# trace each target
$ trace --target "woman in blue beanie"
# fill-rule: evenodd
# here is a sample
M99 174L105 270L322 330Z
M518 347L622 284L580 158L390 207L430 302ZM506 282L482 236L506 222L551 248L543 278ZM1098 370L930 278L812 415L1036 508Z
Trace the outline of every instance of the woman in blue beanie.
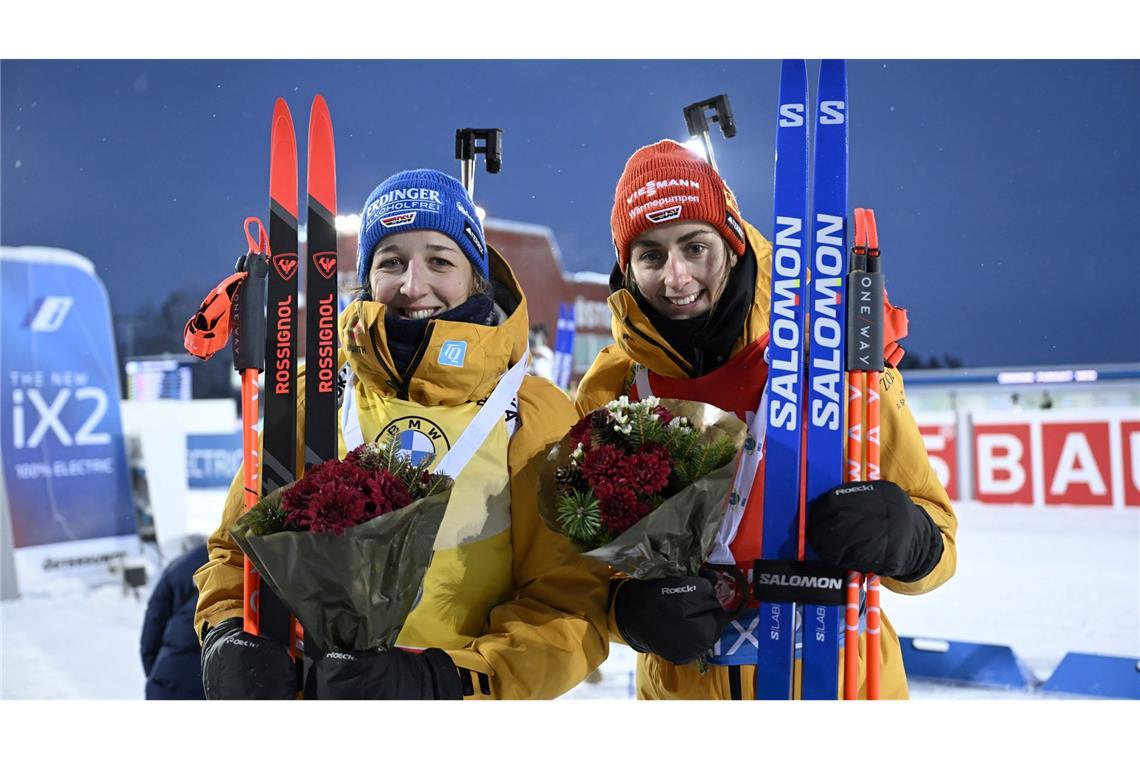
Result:
M400 172L376 187L363 207L359 237L358 278L362 293L340 316L341 370L345 383L340 417L341 455L365 440L385 442L396 435L412 457L438 463L482 409L494 420L458 478L436 541L420 601L407 620L393 651L338 653L315 664L316 697L328 699L485 699L554 698L573 687L598 667L608 654L607 611L608 575L605 566L580 557L569 541L546 528L537 512L538 477L546 451L577 418L566 395L545 380L525 374L528 340L527 301L503 256L488 246L471 197L456 179L434 170ZM204 633L203 676L209 698L291 698L293 665L283 646L242 632L242 556L225 529L243 512L240 478L230 489L222 526L210 539L210 561L194 576L200 592L194 629Z

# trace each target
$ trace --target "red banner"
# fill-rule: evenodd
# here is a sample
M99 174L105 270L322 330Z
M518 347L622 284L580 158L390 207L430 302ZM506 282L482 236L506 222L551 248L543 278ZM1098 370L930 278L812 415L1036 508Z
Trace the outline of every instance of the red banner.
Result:
M1044 503L1050 505L1095 506L1111 506L1113 502L1111 464L1108 422L1043 422L1041 428Z
M973 430L974 495L976 500L992 504L1032 505L1033 501L1033 488L1030 423L1026 422L1016 423L975 423Z
M959 469L958 464L957 443L958 439L956 425L952 417L947 422L919 424L919 429L926 447L931 465L952 501L959 498L958 490Z
M1123 476L1122 481L1123 503L1126 507L1140 507L1140 422L1124 421L1121 425L1121 442L1123 453Z

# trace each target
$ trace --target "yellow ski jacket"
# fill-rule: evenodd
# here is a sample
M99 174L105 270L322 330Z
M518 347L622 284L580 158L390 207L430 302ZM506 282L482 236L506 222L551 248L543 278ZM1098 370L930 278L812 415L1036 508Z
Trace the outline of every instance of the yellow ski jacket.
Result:
M897 593L912 595L926 593L946 582L955 572L957 520L947 494L931 467L916 423L907 405L901 374L890 366L880 377L881 402L881 477L899 484L917 504L927 511L943 535L944 549L940 562L926 577L908 584L884 577L881 585ZM611 323L615 344L605 347L579 384L575 401L579 417L630 391L638 365L667 378L686 378L688 367L683 358L664 347L668 345L625 288L610 295ZM639 699L730 699L731 693L729 667L713 666L702 676L695 665L678 666L653 655L639 654L637 658L636 688ZM732 347L733 355L768 333L772 246L753 226L745 224L749 246L744 255L757 258L755 295L741 335ZM897 635L884 613L882 617L880 695L884 699L907 697L907 687ZM739 675L742 699L753 698L754 667L742 666ZM609 620L611 640L622 642L611 610ZM860 637L861 659L865 650L865 639ZM860 683L860 695L865 697L865 684Z
M563 435L576 418L567 396L545 380L527 375L517 395L517 403L493 429L456 482L437 540L420 602L408 618L397 642L400 646L444 648L459 668L470 671L471 698L517 699L557 697L579 683L605 660L608 653L607 615L608 568L580 557L568 540L546 528L537 512L538 476L546 450ZM509 316L495 327L438 320L431 324L418 363L414 360L405 379L398 376L386 343L382 303L355 301L340 315L340 362L351 366L363 440L385 440L392 435L414 436L418 446L434 447L433 461L438 462L510 366L523 358L529 334L525 297L504 259L491 249L491 278L507 288L498 305ZM228 494L220 527L208 538L209 560L194 576L200 594L194 623L196 631L242 614L242 556L227 529L244 511L240 471ZM438 360L447 341L465 341L467 350L459 368ZM303 373L298 382L298 462L302 462ZM340 435L340 455L347 453Z

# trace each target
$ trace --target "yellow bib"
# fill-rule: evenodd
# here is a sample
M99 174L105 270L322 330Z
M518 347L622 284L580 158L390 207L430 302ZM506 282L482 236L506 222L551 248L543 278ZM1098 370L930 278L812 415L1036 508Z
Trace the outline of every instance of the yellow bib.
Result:
M510 518L510 482L507 456L509 440L506 418L499 420L458 476L436 540L434 557L426 575L421 600L409 617L396 643L408 648L461 648L483 631L489 610L513 594ZM434 466L448 452L481 407L476 401L454 406L425 407L412 402L372 393L361 383L355 385L362 439L384 443L396 436L399 447L417 462L429 461ZM347 453L343 435L339 435L340 457Z

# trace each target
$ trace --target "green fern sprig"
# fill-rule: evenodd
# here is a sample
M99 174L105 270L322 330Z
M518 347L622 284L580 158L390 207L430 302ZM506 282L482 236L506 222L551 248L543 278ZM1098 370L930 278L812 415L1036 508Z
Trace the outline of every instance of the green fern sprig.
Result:
M269 535L285 530L285 513L280 507L280 496L275 495L264 498L258 502L239 519L250 527L251 534L259 536Z
M591 491L572 490L557 497L556 508L556 519L569 538L578 544L589 545L606 537L602 523L599 502Z
M410 456L400 450L398 439L393 435L384 444L373 442L364 444L360 453L359 464L366 469L374 471L387 470L403 482L414 500L425 498L449 487L453 484L452 479L446 476L432 474L430 470L431 459L426 458L419 464L414 464Z

